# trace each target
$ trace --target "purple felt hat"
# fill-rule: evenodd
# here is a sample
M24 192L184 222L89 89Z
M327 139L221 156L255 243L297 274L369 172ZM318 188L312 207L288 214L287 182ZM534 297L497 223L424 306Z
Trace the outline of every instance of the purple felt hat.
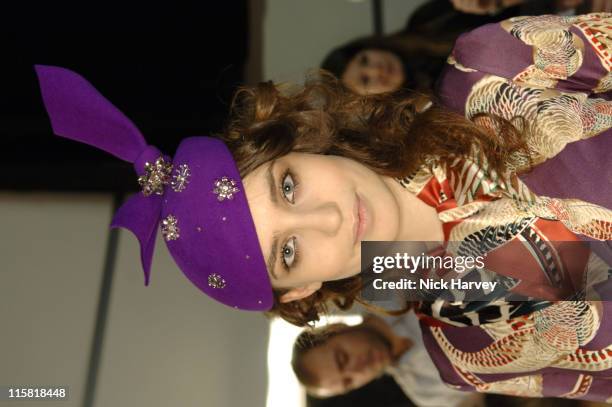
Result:
M108 152L134 165L142 191L125 202L112 219L112 227L123 227L133 232L140 244L141 260L145 277L145 285L149 282L152 257L159 224L168 248L176 263L188 279L201 290L219 302L238 309L260 311L270 310L273 303L272 288L238 170L230 152L222 141L208 137L195 137L184 139L180 144L173 159L163 154L156 148L147 144L135 125L81 76L65 68L37 65L35 69L40 83L43 101L49 115L54 133L60 136L86 143Z

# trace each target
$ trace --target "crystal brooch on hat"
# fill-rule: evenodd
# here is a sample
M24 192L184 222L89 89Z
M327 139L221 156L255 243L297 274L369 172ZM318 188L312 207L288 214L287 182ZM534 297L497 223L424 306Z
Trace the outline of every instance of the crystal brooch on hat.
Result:
M170 184L172 188L175 192L180 192L184 190L189 182L190 172L189 168L186 164L182 164L175 168L175 173L172 177Z
M213 288L217 289L218 288L224 288L226 285L226 281L219 274L213 273L208 276L208 285Z
M220 202L226 199L233 199L233 195L240 191L236 186L236 182L228 177L223 177L219 179L214 182L215 187L213 191L217 196L217 198Z
M172 171L172 163L164 161L163 157L158 157L154 164L147 162L145 164L145 174L138 178L138 183L141 185L143 194L146 196L153 194L162 195L164 192L164 186L170 183L170 178Z
M180 230L177 225L178 221L173 215L169 215L164 219L162 221L162 227L161 225L162 234L166 241L177 240L180 236Z

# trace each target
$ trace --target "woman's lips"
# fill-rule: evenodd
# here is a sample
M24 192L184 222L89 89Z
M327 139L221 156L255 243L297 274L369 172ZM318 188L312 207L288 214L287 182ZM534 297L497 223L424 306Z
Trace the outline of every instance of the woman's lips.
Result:
M361 198L356 193L356 199L354 213L355 226L354 227L355 230L354 235L354 244L358 244L362 239L367 229L368 213L365 205Z

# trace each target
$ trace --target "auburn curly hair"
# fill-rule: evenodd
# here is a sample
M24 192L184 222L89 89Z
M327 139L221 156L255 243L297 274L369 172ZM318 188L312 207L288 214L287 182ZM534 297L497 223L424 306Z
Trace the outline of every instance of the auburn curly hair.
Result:
M525 127L493 115L484 114L476 117L484 125L478 125L458 114L423 99L423 95L389 94L361 96L348 91L331 74L321 71L308 78L303 86L278 85L268 82L238 90L232 103L229 122L221 136L232 153L243 178L261 165L293 152L343 156L357 161L384 176L403 177L414 173L429 159L435 157L442 162L449 162L458 156L471 154L475 146L488 160L489 165L499 173L505 172L518 152L528 156L524 135ZM279 316L291 323L300 326L316 321L321 314L328 311L327 304L333 304L342 310L350 308L358 298L361 287L359 276L327 282L314 294L301 300L285 303L278 302L282 290L275 293L275 304L269 314Z

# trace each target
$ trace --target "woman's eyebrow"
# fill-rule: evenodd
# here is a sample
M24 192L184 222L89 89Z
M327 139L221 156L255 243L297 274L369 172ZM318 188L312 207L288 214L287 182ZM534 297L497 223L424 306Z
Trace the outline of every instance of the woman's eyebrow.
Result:
M267 267L271 274L274 279L279 279L274 271L276 263L278 246L278 237L274 233L269 254L267 261ZM276 160L273 160L268 167L266 174L266 177L269 189L269 195L270 199L275 206L278 201L276 196L277 190L273 170Z
M268 255L267 265L268 269L273 277L275 279L279 279L278 278L274 270L276 264L276 260L277 256L276 255L278 248L278 238L274 235L273 239L269 256Z
M269 189L270 198L272 202L272 203L277 204L277 199L276 192L277 194L276 183L273 171L274 165L276 164L276 160L273 160L268 167L266 174L266 177Z

